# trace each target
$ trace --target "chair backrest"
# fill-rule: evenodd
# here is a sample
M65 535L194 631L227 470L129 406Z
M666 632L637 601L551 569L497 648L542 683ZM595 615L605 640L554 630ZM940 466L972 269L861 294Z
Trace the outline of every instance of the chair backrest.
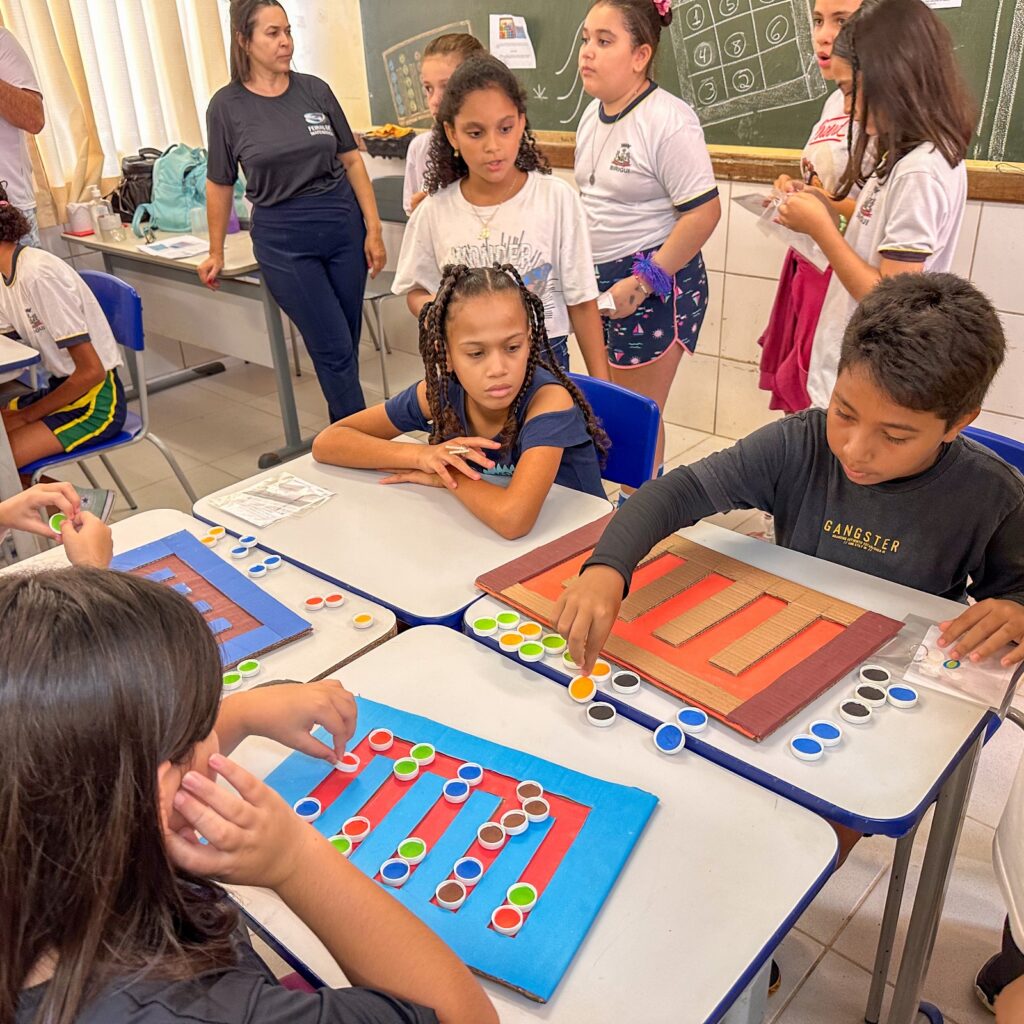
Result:
M400 175L390 175L373 179L373 187L378 211L382 221L401 224L405 224L409 219L404 208L404 177Z
M1020 472L1024 473L1024 443L999 434L975 427L968 427L963 430L963 434L983 446L992 450Z
M133 287L118 278L102 272L86 270L79 273L95 296L107 319L118 344L135 352L141 352L144 348L144 334L141 298Z
M612 383L581 375L569 374L570 378L577 384L610 438L611 445L601 477L613 482L638 488L653 475L660 420L660 412L654 400Z

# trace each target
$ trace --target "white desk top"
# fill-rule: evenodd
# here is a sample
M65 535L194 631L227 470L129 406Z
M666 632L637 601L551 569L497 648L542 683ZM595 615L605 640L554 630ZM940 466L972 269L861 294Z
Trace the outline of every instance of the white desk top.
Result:
M260 657L264 671L243 683L243 690L278 677L305 682L329 676L334 669L369 650L395 633L397 621L390 610L346 592L350 599L338 610L323 610L310 616L304 613L301 606L307 597L332 590L321 580L287 563L257 585L312 623L314 633ZM151 510L112 525L115 556L183 529L198 537L205 534L208 526L177 510ZM63 549L59 546L1 571L10 572L68 565ZM231 537L226 537L212 550L242 571L260 557L258 548L246 559L236 561L230 557ZM373 627L357 631L351 622L354 614L368 610L374 617Z
M851 826L892 835L901 835L929 801L930 795L987 715L985 709L937 691L922 692L918 706L908 711L886 706L876 710L867 727L847 723L837 714L840 698L850 695L856 683L850 674L765 740L757 744L712 719L706 731L694 738L709 748L706 755L788 797ZM679 532L691 540L745 562L896 619L912 614L938 621L963 611L961 605L705 523ZM843 742L815 763L800 762L788 751L788 741L818 719L829 719L844 729ZM683 702L645 682L639 695L620 699L661 720L672 718ZM467 622L500 609L500 603L487 596L471 606L463 616ZM543 666L563 674L558 660L546 658ZM868 822L856 818L889 823L888 827L870 828Z
M40 358L38 351L30 346L0 334L0 375L22 370L39 362Z
M558 686L534 687L527 667L512 664L452 630L427 625L407 631L348 667L340 678L355 693L557 762L578 771L649 791L662 798L624 871L550 1003L539 1005L497 984L485 983L505 1024L522 1021L642 1021L646 1024L684 1024L706 1020L722 1002L736 997L829 872L837 849L834 831L816 816L697 757L659 755L646 735L621 721L609 729L593 729ZM235 890L244 905L281 943L330 985L345 984L343 975L319 941L272 893L258 889ZM233 756L262 777L288 753L271 741L250 737ZM430 679L421 674L425 666L433 667Z
M474 585L478 575L609 513L608 501L554 484L531 533L518 541L506 541L470 513L448 491L413 485L381 486L382 473L320 465L307 454L286 464L283 469L302 479L330 489L336 495L319 508L299 518L288 519L256 532L264 545L301 564L315 567L335 580L393 608L406 621L438 620L455 616L480 593ZM282 472L279 466L200 499L193 508L197 517L248 533L249 525L211 505L211 498L243 489L253 482Z
M68 234L62 236L67 242L80 245L92 250L150 263L177 266L194 271L207 257L206 253L186 259L172 259L139 251L139 246L147 243L144 238L137 238L127 226L126 239L122 242L105 241L95 234L80 237ZM254 256L251 234L247 231L239 231L225 236L225 266L221 275L227 279L252 273L259 268ZM174 232L158 231L156 235L157 242L175 238Z

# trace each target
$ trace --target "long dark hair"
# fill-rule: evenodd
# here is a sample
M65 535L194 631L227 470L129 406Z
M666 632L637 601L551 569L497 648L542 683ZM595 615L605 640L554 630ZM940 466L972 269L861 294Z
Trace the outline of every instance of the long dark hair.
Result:
M649 76L657 54L662 28L670 26L673 16L671 7L664 15L659 13L652 0L598 0L590 7L604 6L611 7L619 12L630 35L634 50L645 44L651 47L651 57L643 73Z
M0 1021L13 1023L22 988L33 967L53 957L55 966L36 1019L47 1024L73 1024L85 1002L113 979L141 971L159 976L188 977L235 962L231 936L238 919L211 882L176 872L165 851L158 800L158 766L165 761L185 765L195 745L213 731L221 688L220 661L214 637L198 612L182 596L144 579L105 570L73 568L30 574L10 574L0 580L0 629L5 651L0 663L0 746L4 759L0 792Z
M251 61L243 42L251 42L259 12L264 7L283 7L279 0L231 0L229 11L230 33L230 73L232 83L243 83L249 80L251 72Z
M500 439L503 451L512 450L520 429L520 418L525 412L521 405L538 365L548 370L570 394L574 402L584 415L587 429L602 459L609 446L609 441L580 390L560 366L551 348L546 329L543 301L525 286L517 270L510 264L494 264L493 267L473 268L463 265L445 265L435 299L421 309L419 321L419 346L425 369L426 394L432 422L429 444L438 444L460 435L463 428L451 402L450 385L453 375L447 359L447 322L453 305L472 297L511 292L517 292L527 314L529 341L528 364L521 389L510 405Z
M883 183L901 158L922 143L931 142L953 168L965 158L975 124L975 110L956 59L950 34L934 12L919 0L866 0L840 30L833 47L833 55L848 62L854 75L849 135L850 159L834 198L845 198L855 185L862 186L874 173ZM873 159L867 156L872 141L863 129L853 144L853 129L858 93L861 98L862 119L865 124L870 110L878 130Z
M527 96L524 88L513 72L501 61L487 53L471 54L453 73L447 84L432 133L424 182L425 190L431 195L468 174L468 168L461 155L457 156L445 132L445 124L454 127L455 119L468 95L479 90L497 88L504 92L520 114L527 114ZM550 162L539 150L527 119L515 164L519 170L551 173Z

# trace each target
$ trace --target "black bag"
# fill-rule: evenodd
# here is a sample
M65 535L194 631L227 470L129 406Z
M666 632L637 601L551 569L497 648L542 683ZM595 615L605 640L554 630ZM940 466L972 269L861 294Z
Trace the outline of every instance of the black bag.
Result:
M122 178L120 183L110 196L113 212L120 215L123 222L130 222L138 206L151 201L153 168L156 159L161 156L162 150L145 147L140 149L138 154L124 157L121 162Z

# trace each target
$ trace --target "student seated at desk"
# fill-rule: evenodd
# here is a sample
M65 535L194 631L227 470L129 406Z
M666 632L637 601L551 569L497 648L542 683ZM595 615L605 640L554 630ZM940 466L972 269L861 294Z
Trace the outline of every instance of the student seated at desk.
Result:
M312 453L318 462L355 468L382 469L391 473L383 483L409 483L448 488L471 512L505 538L514 539L530 532L553 482L604 498L599 460L608 442L584 397L555 360L546 334L543 302L525 287L516 270L508 264L491 268L445 267L436 298L424 306L420 315L420 347L427 378L378 406L352 415L325 429L315 440ZM419 430L431 432L429 446L394 442L401 433ZM483 480L474 465L490 476L508 478L508 487L496 487Z
M862 301L845 331L837 379L828 409L813 409L773 422L727 449L646 484L616 513L578 578L567 588L555 610L558 631L568 639L571 656L588 672L608 637L636 565L659 540L714 513L758 508L774 515L777 544L951 600L977 602L942 628L950 658L982 659L1013 640L1020 644L1003 663L1024 661L1024 478L996 455L959 434L979 413L986 392L1004 358L1005 342L999 318L986 298L967 282L947 273L885 277Z
M9 529L20 530L50 539L55 536L48 523L52 508L67 516L60 527L60 536L67 557L71 564L107 568L112 556L112 536L110 528L92 513L81 509L79 496L71 484L64 481L38 484L0 503L0 543Z
M0 578L0 636L6 638L0 664L0 748L6 753L0 791L5 823L0 842L0 917L4 950L0 965L0 1020L20 1024L395 1024L497 1024L493 1007L468 970L427 927L342 856L274 792L225 756L248 734L260 734L334 762L356 728L353 697L335 680L260 688L221 699L221 664L216 641L199 613L179 594L141 578L103 570L74 568ZM318 936L356 988L302 992L280 987L251 947L234 906L213 880L270 887ZM315 721L334 735L333 749L308 734Z
M62 259L42 249L20 246L19 241L29 228L24 216L8 202L5 190L0 185L0 329L36 349L52 379L46 387L15 399L1 412L16 466L21 467L44 457L101 442L121 433L127 409L123 388L116 369L122 361L105 314L82 278Z

